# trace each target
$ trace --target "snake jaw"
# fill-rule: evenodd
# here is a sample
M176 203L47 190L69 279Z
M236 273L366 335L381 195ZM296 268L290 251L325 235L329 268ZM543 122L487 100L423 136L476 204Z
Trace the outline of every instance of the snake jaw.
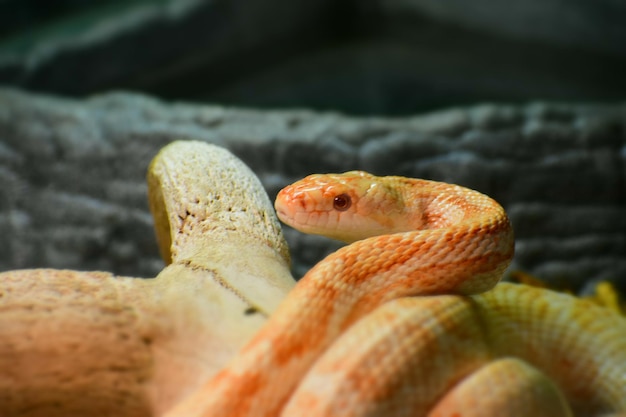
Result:
M277 215L281 222L290 226L303 233L323 235L327 237L347 242L351 242L358 239L349 238L341 227L337 227L342 215L349 216L349 213L341 213L333 209L327 210L312 207L312 203L307 204L306 200L311 200L310 196L304 195L299 196L300 201L294 202L293 196L282 198L278 196L275 203L275 208ZM333 231L339 232L341 233L333 233Z

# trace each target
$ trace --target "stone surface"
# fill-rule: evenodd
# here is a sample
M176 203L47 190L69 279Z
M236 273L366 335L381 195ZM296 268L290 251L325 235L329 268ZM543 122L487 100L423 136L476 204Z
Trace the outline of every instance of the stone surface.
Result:
M255 333L295 284L289 270L289 253L270 200L257 177L237 158L223 148L196 141L177 141L161 149L149 166L148 195L164 257L169 263L156 277L145 279L113 275L107 272L88 272L53 269L13 270L0 274L0 412L2 417L159 416L200 387L225 365L249 338ZM95 201L86 213L101 222ZM132 248L132 244L124 244L120 252ZM72 240L72 230L63 235Z
M612 0L513 0L505 3L495 0L406 0L353 2L266 0L231 1L177 0L111 2L67 2L54 8L39 0L7 0L0 4L0 84L55 94L81 96L116 89L137 90L164 98L226 103L230 105L264 107L301 107L337 110L353 114L408 114L477 101L576 100L621 100L626 92L626 28L626 4Z
M486 105L458 108L406 118L358 118L307 111L260 111L179 103L168 104L146 96L114 93L73 100L27 94L16 90L0 90L0 247L0 270L30 267L45 267L108 271L133 276L153 276L162 269L147 207L145 173L150 160L162 146L176 139L193 139L225 146L245 161L260 178L272 198L282 186L309 173L363 169L376 173L414 176L462 184L493 196L507 208L516 230L517 252L513 268L530 272L559 285L580 289L585 283L606 278L624 287L626 268L626 105L577 105L534 103L520 106ZM285 231L293 253L294 269L299 276L333 247L325 239Z

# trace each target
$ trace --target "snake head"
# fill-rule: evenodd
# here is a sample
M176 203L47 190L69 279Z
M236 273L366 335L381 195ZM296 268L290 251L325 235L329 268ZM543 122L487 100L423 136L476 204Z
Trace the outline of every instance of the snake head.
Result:
M277 195L275 206L279 219L284 223L302 232L321 235L349 243L377 235L408 230L401 214L405 210L402 195L394 191L394 187L389 187L382 179L362 171L351 171L341 174L318 174L310 175L282 189Z

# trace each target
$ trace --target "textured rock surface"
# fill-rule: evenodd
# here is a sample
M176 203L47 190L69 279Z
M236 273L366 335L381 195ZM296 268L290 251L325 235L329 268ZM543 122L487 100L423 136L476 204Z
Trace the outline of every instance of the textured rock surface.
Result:
M284 184L312 172L342 171L359 168L378 174L400 174L453 182L480 190L496 198L508 209L516 230L517 252L514 267L578 289L586 282L601 279L624 283L626 272L626 105L551 105L538 103L521 106L481 105L398 119L344 117L338 114L303 111L265 112L185 104L166 104L144 96L125 94L107 94L80 101L29 95L13 90L0 90L0 247L0 270L30 267L46 267L109 271L132 276L153 276L162 269L147 207L145 174L149 161L164 144L176 139L193 139L225 146L239 156L258 174L272 197ZM298 275L329 251L328 242L322 239L287 231Z
M178 141L163 148L150 164L148 193L167 266L153 279L116 276L109 273L43 269L0 272L0 414L4 417L137 416L159 415L210 379L258 329L295 284L289 270L288 251L270 200L258 179L242 162L223 148L193 141Z
M622 100L626 91L626 25L626 4L613 0L447 0L403 0L354 2L267 0L230 1L176 0L117 2L62 2L68 12L54 20L44 14L62 10L39 0L4 0L0 5L0 84L64 95L86 95L114 89L139 90L168 99L203 100L249 106L304 106L310 108L341 110L353 114L412 114L418 111L480 101L571 100ZM27 22L30 16L32 25L17 29L19 21Z

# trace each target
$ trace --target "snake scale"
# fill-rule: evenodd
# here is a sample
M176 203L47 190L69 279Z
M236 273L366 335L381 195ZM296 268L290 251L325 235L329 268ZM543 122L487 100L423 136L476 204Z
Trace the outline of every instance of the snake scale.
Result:
M455 417L617 415L626 410L626 321L619 315L574 297L536 288L499 282L514 253L514 238L510 223L501 205L483 194L455 185L401 177L376 177L359 170L341 174L312 175L281 190L275 204L280 220L304 232L321 234L351 243L324 259L306 274L265 325L225 368L187 399L167 413L167 417L213 416L408 416Z

